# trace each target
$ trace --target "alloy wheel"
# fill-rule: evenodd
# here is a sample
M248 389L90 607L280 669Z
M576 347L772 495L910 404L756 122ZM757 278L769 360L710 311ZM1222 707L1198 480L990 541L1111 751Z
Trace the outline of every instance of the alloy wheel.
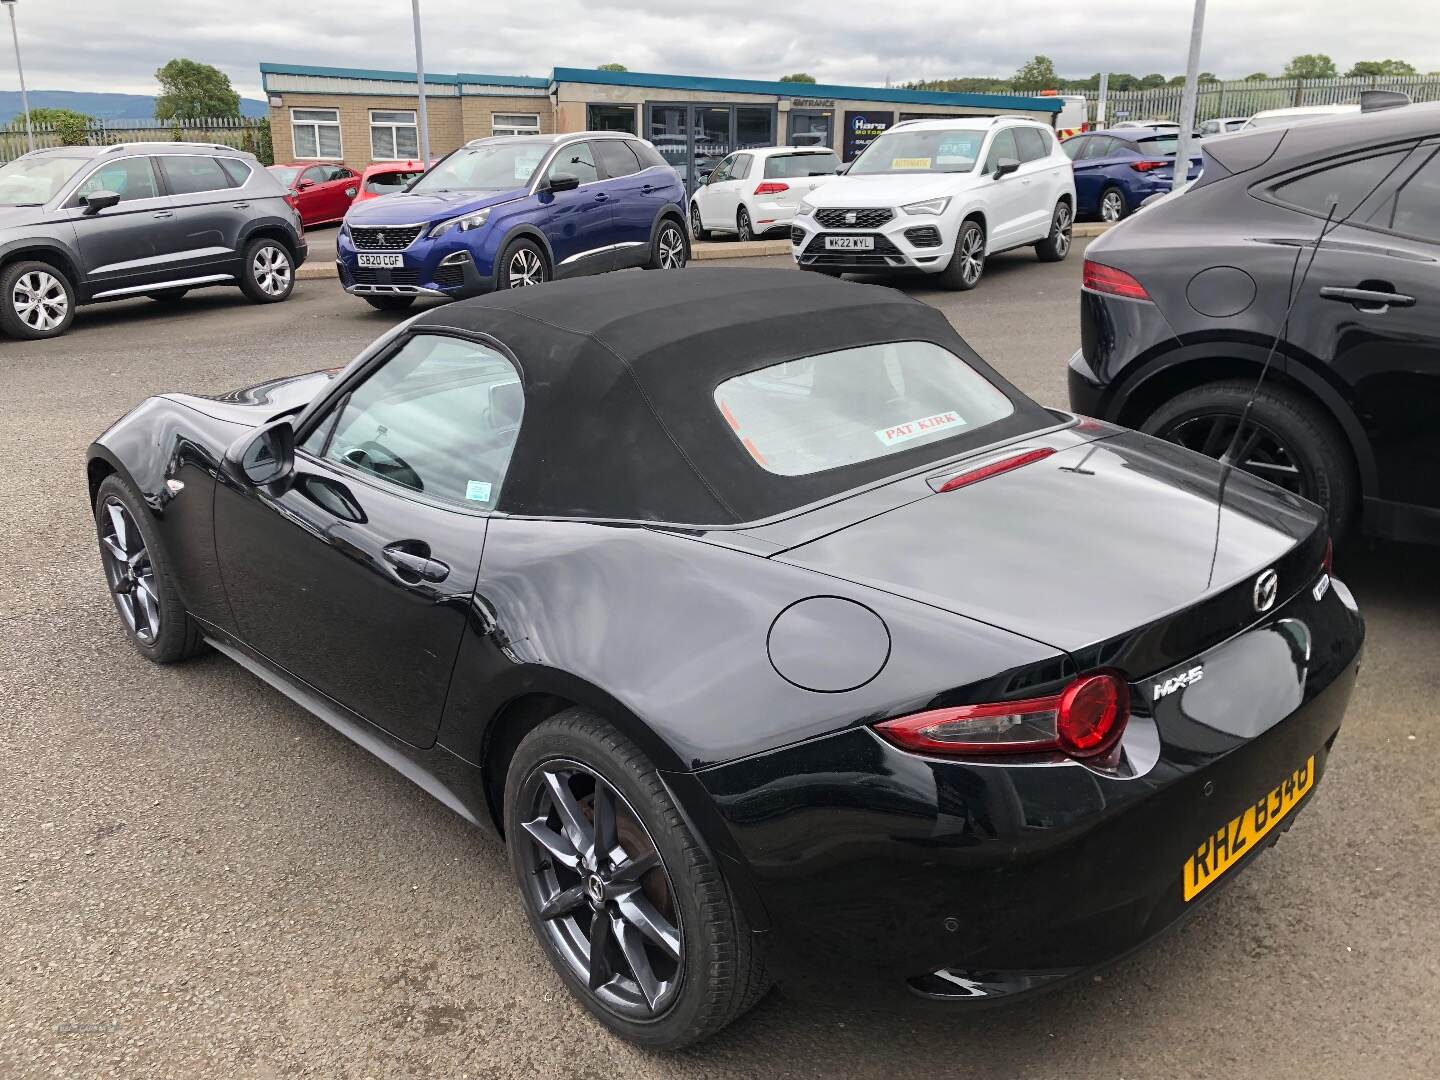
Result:
M747 211L742 207L739 212L737 225L738 237L741 242L747 242L753 239L753 230L750 217Z
M678 269L684 267L684 239L679 229L674 224L663 227L658 240L659 264L661 269Z
M1315 499L1313 482L1297 461L1296 455L1275 432L1252 418L1247 421L1244 433L1238 441L1234 460L1242 470L1306 498ZM1155 433L1160 437L1218 460L1234 441L1239 418L1231 413L1212 412L1185 417Z
M1055 237L1055 253L1062 258L1068 253L1072 240L1073 215L1068 205L1063 203L1057 206L1054 218L1053 226Z
M101 532L101 546L107 577L113 597L129 629L140 642L151 645L156 641L160 630L159 600L153 565L138 526L126 508L118 499L111 497L105 501Z
M55 329L63 323L69 309L69 297L63 284L52 274L38 269L21 275L13 285L11 301L15 312L19 319L34 330L45 332Z
M513 289L538 285L544 282L544 266L539 254L527 247L519 247L512 255L509 261L507 271L508 287Z
M702 223L697 203L692 203L690 209L690 217L692 237L696 242L700 242L704 240Z
M1120 192L1112 189L1105 193L1101 202L1101 219L1107 222L1114 222L1120 220L1124 212L1124 198Z
M965 233L961 241L960 253L962 278L967 285L974 285L979 279L983 270L984 254L984 238L980 230L972 228Z
M526 777L520 803L528 819L521 822L515 839L525 872L522 879L526 902L537 917L548 945L581 984L608 1009L633 1020L652 1020L664 1014L678 997L684 971L681 922L671 879L652 837L622 794L594 770L573 760L548 760Z
M263 292L271 296L282 296L289 289L292 277L292 270L289 257L280 247L266 244L257 250L253 260L252 270L256 283Z

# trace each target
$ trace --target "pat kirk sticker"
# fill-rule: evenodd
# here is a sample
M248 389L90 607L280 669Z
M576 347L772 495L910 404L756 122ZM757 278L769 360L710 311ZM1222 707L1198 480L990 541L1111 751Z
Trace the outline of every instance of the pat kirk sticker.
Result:
M923 436L944 428L961 428L967 423L953 410L918 419L883 429L876 430L874 434L885 446L890 446Z

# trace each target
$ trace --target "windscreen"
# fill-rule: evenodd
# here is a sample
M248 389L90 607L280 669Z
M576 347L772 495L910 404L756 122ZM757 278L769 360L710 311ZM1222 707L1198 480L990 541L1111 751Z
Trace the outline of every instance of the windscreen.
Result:
M1012 415L1014 407L1008 397L952 352L930 342L904 341L847 349L786 362L730 378L717 387L714 400L734 434L758 465L782 476L801 476L863 462L974 431Z
M369 176L365 179L364 184L366 191L372 194L381 195L397 192L423 174L421 170L410 170L408 171L389 171L377 173Z
M301 171L299 167L279 166L272 166L267 169L285 188L292 187Z
M832 152L825 153L802 153L773 155L765 159L764 179L772 179L803 178L811 176L833 174L840 164L837 156Z
M17 159L0 166L0 206L44 205L55 197L88 159L46 156L42 157Z
M462 147L441 161L420 178L411 191L417 193L456 190L508 190L527 186L544 158L553 145L553 141L518 138L513 136L478 145Z
M847 175L855 175L920 171L959 173L972 172L978 160L985 135L984 131L901 130L883 133L854 161Z

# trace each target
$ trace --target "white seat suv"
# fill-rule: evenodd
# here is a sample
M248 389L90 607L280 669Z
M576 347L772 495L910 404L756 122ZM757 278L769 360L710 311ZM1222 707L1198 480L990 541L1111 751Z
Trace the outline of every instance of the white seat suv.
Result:
M1033 244L1041 261L1062 261L1070 251L1075 199L1072 167L1048 126L1025 118L999 116L901 122L874 140L839 177L810 192L801 203L791 226L792 252L800 268L832 275L910 270L935 275L943 287L962 290L973 288L981 279L987 255Z

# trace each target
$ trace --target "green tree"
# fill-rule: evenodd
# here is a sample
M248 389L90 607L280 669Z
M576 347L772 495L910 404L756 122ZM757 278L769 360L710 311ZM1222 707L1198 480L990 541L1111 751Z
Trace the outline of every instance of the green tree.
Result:
M623 64L613 62L600 65L597 70L612 72L625 72L629 69Z
M1337 77L1337 68L1333 60L1326 54L1301 54L1292 58L1284 70L1283 77L1290 79L1323 79Z
M786 83L801 83L814 84L818 81L812 76L807 73L800 72L782 76L779 81Z
M66 108L39 107L30 109L31 124L37 127L51 127L58 133L64 146L85 145L88 141L88 132L91 125L95 122L93 117ZM14 130L21 131L25 129L25 115L21 113L15 116L9 126Z
M1034 91L1056 88L1058 77L1053 62L1048 56L1037 55L1020 67L1010 81L1017 91Z
M213 66L188 59L178 58L170 61L155 72L161 92L156 98L154 112L156 120L180 120L239 117L240 96L231 85L229 77Z
M1149 89L1156 88L1166 85L1166 80L1163 75L1156 73L1144 75L1138 82L1138 89Z
M1381 77L1410 76L1418 73L1414 66L1402 60L1387 59L1376 61L1357 61L1346 74L1347 77L1359 77L1364 76Z
M1261 71L1251 73L1242 77L1242 81L1264 81L1270 78L1266 72Z
M1215 73L1203 71L1198 74L1198 82L1203 83L1213 83L1221 81Z

